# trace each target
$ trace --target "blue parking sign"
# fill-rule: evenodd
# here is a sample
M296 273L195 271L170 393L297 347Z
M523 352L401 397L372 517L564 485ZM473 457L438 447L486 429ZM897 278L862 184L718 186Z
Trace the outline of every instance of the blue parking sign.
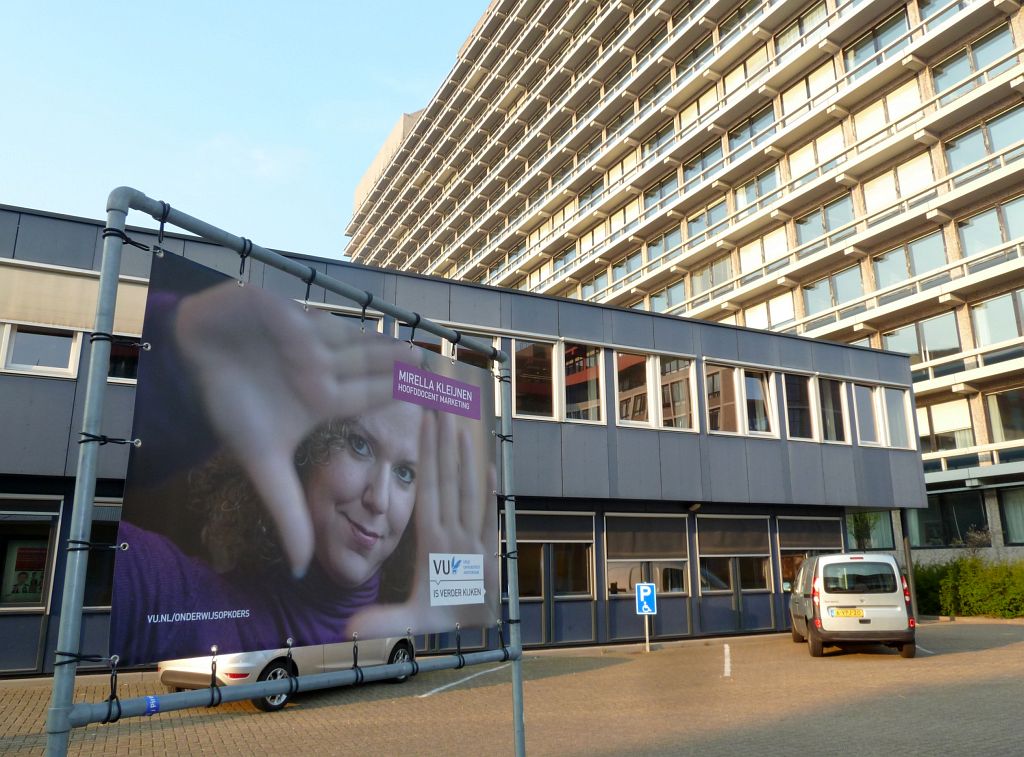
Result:
M635 586L636 598L636 613L639 615L653 615L657 613L656 588L654 583L637 583Z

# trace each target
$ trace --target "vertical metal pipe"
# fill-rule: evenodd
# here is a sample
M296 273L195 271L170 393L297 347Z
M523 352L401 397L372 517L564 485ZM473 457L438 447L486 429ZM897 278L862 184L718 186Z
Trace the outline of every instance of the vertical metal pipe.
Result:
M502 467L502 491L506 496L504 503L506 538L506 552L517 556L516 523L515 513L514 488L512 436L513 430L511 376L511 355L505 353L504 359L499 365L501 400L501 433L504 438L501 445ZM525 757L525 733L523 703L522 648L519 595L518 559L506 559L506 567L508 588L509 634L512 656L514 738L516 757Z
M900 508L899 513L900 525L902 533L903 548L906 565L907 576L911 597L911 611L915 618L918 616L918 606L914 573L914 567L910 541L909 526L906 508Z
M88 550L68 551L57 645L59 651L77 655L80 651L81 620L88 556ZM47 719L47 755L67 755L71 727L69 716L72 707L77 660L65 658L55 667L51 703ZM95 443L80 444L69 539L87 541L90 535L99 445ZM85 433L100 434L111 344L108 340L91 341L82 429ZM94 333L113 334L114 316L123 241L115 236L106 236L104 242ZM112 207L115 198L112 192L107 211L107 227L124 231L128 206Z

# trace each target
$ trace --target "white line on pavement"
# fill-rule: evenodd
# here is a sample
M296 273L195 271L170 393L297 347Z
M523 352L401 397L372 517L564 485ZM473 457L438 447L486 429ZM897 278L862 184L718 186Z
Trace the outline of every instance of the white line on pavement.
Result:
M452 687L459 685L476 677L489 673L497 671L509 666L512 663L506 663L497 667L475 673L458 680L434 689L428 692L418 695L418 698L425 698Z
M731 677L731 653L729 644L724 644L724 672L723 677L727 678Z

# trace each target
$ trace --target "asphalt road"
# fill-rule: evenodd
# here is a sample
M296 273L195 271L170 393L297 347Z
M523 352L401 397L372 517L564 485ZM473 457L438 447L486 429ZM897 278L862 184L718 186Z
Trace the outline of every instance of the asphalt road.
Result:
M878 646L856 651L831 650L816 660L786 635L699 640L655 646L649 654L640 647L609 647L528 653L523 663L526 743L530 755L907 755L930 754L1021 755L1024 751L1024 621L964 620L928 623L919 627L917 659L904 660L893 650ZM505 664L421 674L405 684L376 684L303 694L283 712L262 715L246 703L168 713L80 729L71 734L71 754L247 754L472 755L513 753L511 668ZM44 726L50 691L48 679L0 682L0 755L42 754L45 746ZM120 695L125 698L161 691L153 674L121 676ZM77 701L101 701L108 693L108 678L81 676L76 692Z

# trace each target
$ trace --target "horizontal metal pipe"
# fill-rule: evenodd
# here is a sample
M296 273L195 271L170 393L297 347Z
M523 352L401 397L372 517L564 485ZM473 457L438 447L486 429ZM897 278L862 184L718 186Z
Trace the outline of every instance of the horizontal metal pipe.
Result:
M519 659L523 650L508 648L507 652L501 649L464 653L461 658L457 655L433 656L412 663L405 662L332 672L300 676L295 679L301 692L356 684L360 680L368 682L392 679L401 675L411 675L418 665L419 672L458 668L468 665ZM182 692L120 700L120 718L135 717L210 705L212 691L207 688ZM286 678L260 682L217 687L222 702L241 701L273 695L288 693L293 683ZM69 717L70 726L77 727L101 722L110 717L118 717L117 704L111 708L106 701L95 703L81 703L73 705Z
M250 257L306 281L310 278L311 270L309 266L239 237L148 197L140 191L127 187L119 187L112 191L108 199L108 208L122 208L126 202L131 208L147 213L156 220L162 220L241 254L251 244ZM314 281L316 285L349 299L361 306L366 306L402 321L483 354L500 363L508 362L508 355L491 344L475 337L467 336L376 297L368 302L368 292L318 272Z

